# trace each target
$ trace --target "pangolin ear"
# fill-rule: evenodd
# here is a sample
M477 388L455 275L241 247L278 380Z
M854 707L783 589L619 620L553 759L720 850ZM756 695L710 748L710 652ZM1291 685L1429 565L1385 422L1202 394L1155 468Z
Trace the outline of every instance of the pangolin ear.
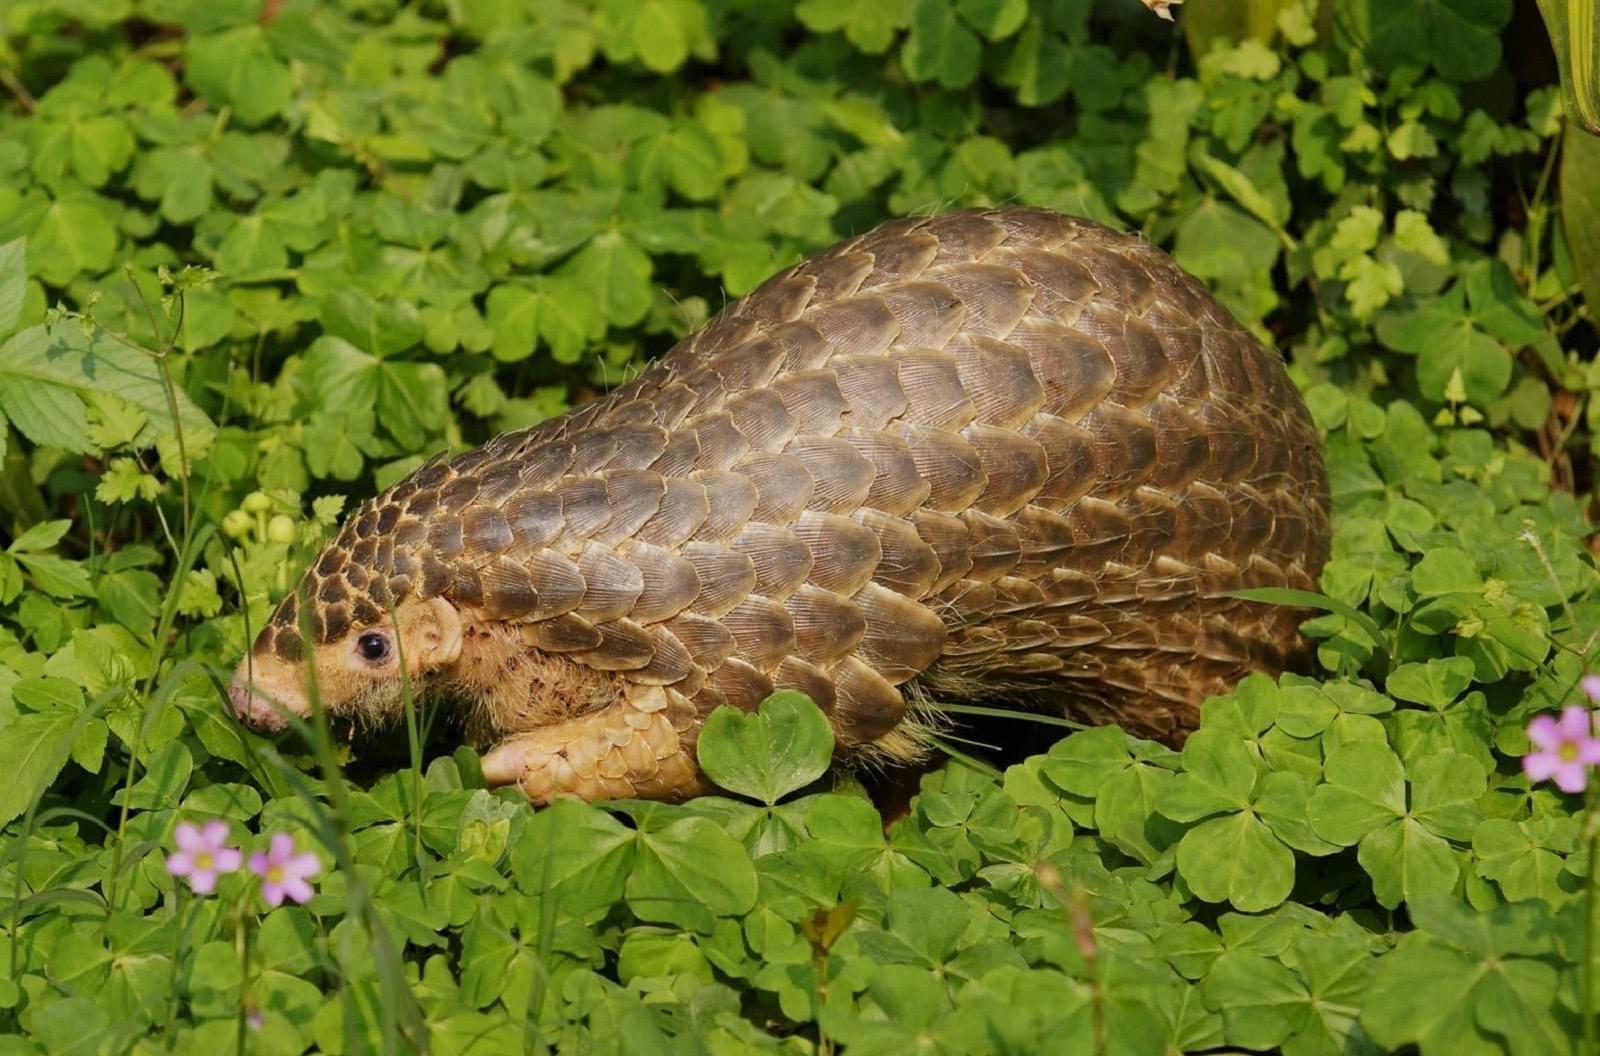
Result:
M456 607L442 597L435 597L426 602L428 618L421 636L422 655L419 660L424 667L434 668L451 664L459 657L462 644L462 620Z

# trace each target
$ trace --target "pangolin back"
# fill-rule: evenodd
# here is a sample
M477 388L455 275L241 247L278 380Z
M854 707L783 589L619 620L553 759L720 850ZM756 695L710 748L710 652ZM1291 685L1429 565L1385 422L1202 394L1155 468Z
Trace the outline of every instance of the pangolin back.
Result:
M1160 249L1090 222L1032 209L990 209L893 222L825 250L739 300L633 380L574 412L425 467L357 511L308 574L312 631L322 643L374 622L406 595L442 596L487 620L518 623L531 646L634 683L674 688L703 715L724 702L748 709L776 688L802 689L829 713L842 746L870 746L902 723L907 683L917 680L934 695L1027 695L1091 721L1117 720L1134 732L1176 742L1195 723L1199 703L1250 670L1279 670L1297 646L1298 613L1224 596L1250 586L1313 588L1328 550L1328 499L1317 434L1284 366ZM292 597L257 645L291 659L301 652Z

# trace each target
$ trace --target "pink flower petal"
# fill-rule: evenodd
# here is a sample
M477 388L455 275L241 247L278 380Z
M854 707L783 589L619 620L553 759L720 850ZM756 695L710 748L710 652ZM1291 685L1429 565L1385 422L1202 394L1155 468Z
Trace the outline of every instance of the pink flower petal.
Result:
M294 854L293 839L289 834L279 832L272 836L269 853L269 859L275 864L282 864Z
M1600 739L1588 738L1578 744L1578 760L1587 765L1600 765Z
M1522 764L1524 772L1532 783L1539 783L1550 779L1561 766L1561 761L1552 751L1543 753L1533 753L1523 757Z
M1558 725L1559 732L1564 741L1575 742L1593 735L1593 723L1589 709L1576 705L1569 705L1563 709Z
M282 885L264 881L262 885L262 895L269 905L276 907L281 905L284 898L285 890Z
M298 877L294 877L285 881L283 887L286 894L298 904L304 904L312 898L314 893L313 889L307 881Z
M308 878L318 875L321 870L321 863L315 854L310 852L303 852L284 863L285 872L289 875Z
M1584 693L1593 701L1600 704L1600 675L1590 675L1585 677L1581 680L1580 685Z
M217 874L212 871L196 871L189 878L190 887L195 893L203 895L210 894L215 888Z
M1530 721L1526 731L1530 741L1542 749L1552 750L1559 746L1562 739L1560 729L1554 717L1547 714L1541 714Z
M202 835L209 845L214 848L219 848L226 842L229 832L227 824L220 820L213 820L206 823L202 831Z
M261 852L253 852L249 857L247 866L249 871L260 876L265 876L271 865L266 855Z
M1556 785L1564 792L1574 794L1584 791L1587 783L1587 768L1583 763L1576 761L1562 762L1556 772L1554 779Z
M191 853L203 849L204 841L200 831L193 825L189 823L179 823L174 832L174 838L177 845L180 849Z
M225 847L217 850L214 855L213 859L216 870L222 873L230 873L239 870L242 859L242 853L238 848Z
M187 876L194 868L193 856L187 851L178 851L169 855L166 860L166 872L175 877Z

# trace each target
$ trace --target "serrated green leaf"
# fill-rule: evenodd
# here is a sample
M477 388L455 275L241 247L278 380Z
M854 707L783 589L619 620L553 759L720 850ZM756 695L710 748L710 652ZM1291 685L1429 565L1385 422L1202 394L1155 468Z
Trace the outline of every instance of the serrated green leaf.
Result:
M20 816L36 796L50 785L67 761L77 719L75 712L64 710L51 710L41 713L17 715L0 722L0 767L9 777L0 790L0 825Z
M26 290L26 277L25 240L18 238L0 246L0 338L6 337L15 331L21 320Z
M1405 209L1396 214L1394 226L1396 242L1402 247L1422 257L1429 262L1441 267L1449 265L1449 247L1428 222L1426 215L1415 210Z
M148 419L135 440L143 447L173 435L174 425L167 392L154 358L99 332L87 337L80 327L70 323L54 327L32 326L0 345L0 408L18 429L37 443L82 453L94 453L83 397L92 393L110 393L138 407ZM185 439L192 451L202 451L216 431L210 421L180 387L173 393Z

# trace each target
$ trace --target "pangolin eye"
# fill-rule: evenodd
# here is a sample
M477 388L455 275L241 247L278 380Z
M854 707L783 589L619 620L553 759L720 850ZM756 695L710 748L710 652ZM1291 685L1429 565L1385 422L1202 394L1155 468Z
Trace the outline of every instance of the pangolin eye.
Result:
M376 663L381 662L388 658L390 650L390 644L387 636L377 632L369 632L361 635L357 642L357 647L361 656L369 662Z

